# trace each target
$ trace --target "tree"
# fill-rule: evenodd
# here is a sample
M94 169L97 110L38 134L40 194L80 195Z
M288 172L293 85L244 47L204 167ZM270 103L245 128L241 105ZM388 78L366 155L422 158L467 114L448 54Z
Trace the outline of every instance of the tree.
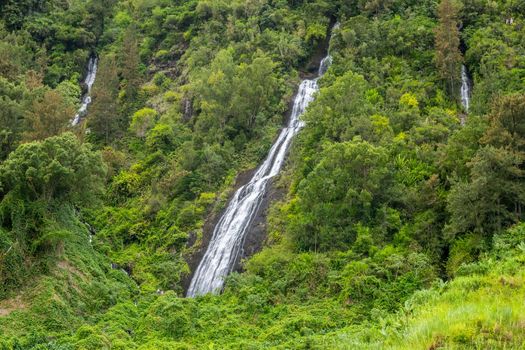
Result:
M505 96L497 98L493 105L492 112L489 116L489 120L490 126L487 130L485 135L482 139L482 142L497 147L503 147L520 153L525 152L525 94L512 94L514 95Z
M471 231L485 235L490 235L500 231L507 226L523 219L523 210L525 203L525 97L522 93L498 98L494 103L492 111L489 117L489 126L481 140L485 146L479 149L476 154L468 165L470 169L470 181L456 184L449 195L448 206L451 216L448 232L452 235Z
M105 171L100 154L92 151L87 143L81 144L73 133L65 133L59 136L50 137L42 141L37 141L23 144L10 154L7 160L0 165L0 179L2 199L2 210L6 210L5 203L11 195L27 203L38 201L49 203L55 201L77 204L90 204L101 193Z
M55 136L66 130L74 113L74 108L66 102L60 93L54 90L47 90L42 97L33 101L32 108L28 113L26 119L26 131L23 136L24 141L42 140L48 137Z
M86 28L91 32L94 33L97 38L103 35L106 23L107 20L112 11L115 4L117 0L89 0L86 5L86 12L83 18L82 24Z
M383 13L388 12L394 1L392 0L361 0L359 4L360 8L370 14L372 14L377 17L379 15Z
M238 68L233 83L236 90L231 103L234 116L237 125L251 133L252 129L256 125L256 120L260 113L269 107L270 102L277 104L279 102L272 99L279 86L278 81L273 72L276 65L270 58L264 56L255 58L251 64L246 64L242 63Z
M196 122L196 129L203 134L208 134L210 138L219 141L224 136L225 130L232 116L231 105L232 98L234 91L233 79L235 75L236 66L235 66L232 55L233 50L230 48L219 51L209 66L201 70L191 79L190 88L196 97L195 106L201 111Z
M409 93L405 93L400 97L399 104L399 108L397 112L393 114L392 119L393 124L395 132L404 131L408 131L416 125L420 118L420 114L419 103L417 99L413 94Z
M479 141L486 130L486 118L471 116L465 126L460 128L450 135L447 141L446 145L442 145L439 149L439 157L438 164L441 170L442 178L446 179L451 174L455 174L461 179L468 179L469 171L467 164L473 157L480 146Z
M274 112L273 108L280 109L278 95L281 84L274 71L276 64L268 57L258 52L254 56L253 62L236 65L233 59L233 48L228 48L218 52L209 67L203 69L193 77L190 88L196 97L195 102L196 107L201 110L197 123L197 129L208 132L211 140L223 142L222 137L234 139L238 136L236 144L242 145L246 140L246 136L253 136L257 126Z
M448 91L451 96L457 96L459 84L461 68L462 56L459 49L460 43L458 24L458 19L459 7L455 0L442 0L438 7L438 14L439 24L435 32L436 63L440 76L446 83Z
M304 117L310 128L304 131L313 135L308 135L316 138L320 137L326 139L334 141L342 141L351 140L357 133L354 123L355 117L362 116L368 117L373 110L373 106L367 100L366 95L369 88L368 84L362 76L349 71L339 78L330 86L325 89L311 105L310 110Z
M10 152L14 150L20 140L24 127L24 115L27 107L26 96L29 94L27 90L22 84L18 85L11 83L1 76L0 79L0 161L6 158Z
M375 146L357 139L350 142L338 143L328 146L322 154L319 163L307 177L299 183L297 197L293 214L288 227L294 238L300 250L326 250L343 248L353 241L356 237L357 224L369 225L374 224L378 211L388 211L387 207L381 208L391 200L391 172L388 165L388 159L386 149Z
M446 229L449 237L453 238L457 235L472 232L489 237L523 218L522 208L525 204L525 174L523 170L524 160L522 156L503 148L496 148L492 146L487 146L480 149L469 164L471 175L470 181L457 183L452 189L449 195L447 208L451 214L450 222Z
M150 129L154 127L157 117L157 113L154 109L148 108L142 108L142 109L134 113L130 127L130 130L134 132L136 136L141 138L145 138L146 134Z
M102 192L105 170L100 154L91 150L88 144L82 144L71 132L62 135L20 145L0 166L0 297L12 291L25 278L31 274L32 265L35 261L29 258L52 252L52 249L61 247L64 239L73 233L63 228L64 218L73 215L72 206L92 206Z
M125 32L119 59L120 73L122 77L122 81L124 90L124 115L128 115L133 108L132 107L137 103L138 91L141 83L140 66L139 68L140 61L138 47L138 42L136 29L131 24Z
M118 96L119 82L116 63L112 56L106 56L101 58L97 81L95 83L93 90L93 102L90 110L90 114L87 120L88 126L97 139L102 141L108 145L114 137L119 133L118 112Z
M45 5L45 1L37 0L3 0L0 4L0 12L1 16L5 21L9 29L13 29L20 28L26 20L28 13L41 11Z

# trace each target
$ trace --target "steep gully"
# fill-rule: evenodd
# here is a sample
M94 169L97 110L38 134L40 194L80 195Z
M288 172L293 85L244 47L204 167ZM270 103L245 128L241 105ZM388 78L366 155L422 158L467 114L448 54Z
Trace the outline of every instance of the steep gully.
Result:
M237 190L214 228L211 240L208 245L207 249L196 270L187 291L187 296L192 297L209 293L217 293L222 289L225 277L231 272L237 261L250 227L267 192L269 181L279 173L286 158L287 152L294 136L300 131L305 124L300 118L318 90L317 79L326 72L332 60L332 56L328 55L321 60L316 78L303 80L300 85L294 101L291 115L287 127L283 128L265 160L255 172L248 183L242 186Z

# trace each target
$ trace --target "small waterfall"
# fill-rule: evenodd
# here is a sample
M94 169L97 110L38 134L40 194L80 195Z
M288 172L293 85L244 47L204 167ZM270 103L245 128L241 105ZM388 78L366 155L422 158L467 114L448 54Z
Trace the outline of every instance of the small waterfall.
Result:
M321 60L318 72L318 75L321 76L327 71L332 62L332 57L329 55L326 56L326 57Z
M231 272L242 248L246 232L261 203L266 190L266 186L269 180L279 173L285 159L287 151L293 138L305 124L300 118L318 90L317 78L303 80L300 85L294 103L289 123L280 133L277 139L271 148L267 157L247 184L238 189L229 203L227 208L214 229L211 241L193 277L186 295L190 297L218 292L222 289L225 277ZM321 61L319 69L319 76L325 73L332 59L329 55Z
M465 65L462 65L461 70L461 101L462 105L467 113L468 113L470 106L470 78L469 80L467 69Z
M322 59L319 66L318 72L318 76L322 76L327 71L333 60L332 56L330 54L330 50L328 50L328 52L327 56ZM340 22L336 22L333 26L331 30L332 34L340 29Z
M74 126L78 125L81 120L87 113L87 109L92 100L91 97L91 90L96 78L98 63L98 59L95 55L89 59L87 74L85 78L84 83L87 88L86 92L82 98L82 104L74 118L71 122L71 125Z

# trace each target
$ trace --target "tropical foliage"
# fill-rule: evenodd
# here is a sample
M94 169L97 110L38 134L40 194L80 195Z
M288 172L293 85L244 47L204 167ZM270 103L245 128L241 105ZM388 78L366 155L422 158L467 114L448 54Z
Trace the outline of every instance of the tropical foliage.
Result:
M521 1L458 0L258 1L73 0L9 1L0 2L0 346L7 349L364 349L519 348L523 345L524 250L525 160L525 8ZM294 142L284 169L270 186L279 199L269 204L262 250L242 262L239 270L228 277L223 294L190 299L182 297L196 259L210 237L210 229L232 193L266 155L285 118L300 78L314 76L326 51L333 57L333 64L318 82L321 90L302 117L306 125ZM86 64L95 54L100 64L89 110L78 127L69 124L87 88L82 84ZM459 95L461 64L467 67L472 89L470 110L463 107Z

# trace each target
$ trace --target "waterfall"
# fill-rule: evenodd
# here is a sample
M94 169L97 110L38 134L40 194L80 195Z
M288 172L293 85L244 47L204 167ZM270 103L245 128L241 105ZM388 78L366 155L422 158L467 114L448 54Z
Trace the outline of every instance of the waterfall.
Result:
M90 58L88 64L88 68L84 83L87 88L87 90L84 95L81 102L81 106L77 112L74 118L71 122L71 125L74 126L78 125L82 117L86 115L88 107L92 100L91 97L91 90L96 78L98 63L98 58L94 56Z
M461 101L462 105L467 113L468 113L470 106L470 81L468 76L467 69L465 65L462 65L461 70Z
M329 55L326 56L326 57L321 60L318 72L318 75L321 76L327 71L332 62L332 57Z
M260 166L249 182L237 190L214 229L211 241L193 277L186 295L190 297L218 292L222 289L225 277L231 272L242 248L246 232L261 203L266 190L266 186L269 180L279 173L286 156L287 151L293 138L305 124L300 118L318 90L317 78L303 80L300 85L294 101L292 112L288 125L283 128L265 160ZM329 55L321 61L319 69L319 77L327 70L332 59Z

